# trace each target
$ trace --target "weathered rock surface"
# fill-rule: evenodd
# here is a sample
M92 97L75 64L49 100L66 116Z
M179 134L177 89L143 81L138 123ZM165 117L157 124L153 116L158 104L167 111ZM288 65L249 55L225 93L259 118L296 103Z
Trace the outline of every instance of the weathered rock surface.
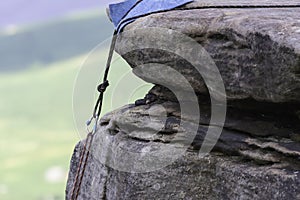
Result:
M229 159L223 156L212 154L205 158L199 158L197 154L188 151L186 154L171 165L163 169L152 172L140 174L116 171L99 163L92 157L89 161L86 173L90 175L84 177L80 194L78 199L82 200L91 199L89 200L110 199L116 200L123 199L137 200L144 199L146 200L159 199L163 200L168 199L172 200L174 199L195 200L199 199L208 200L221 200L259 199L263 200L267 199L282 200L280 199L295 200L300 198L300 192L299 188L300 180L299 171L291 170L283 170L281 166L257 166L250 162L243 161L238 157L232 157ZM69 199L70 192L76 169L78 163L73 163L69 177L67 192L67 199ZM74 161L80 159L77 152L72 158ZM74 150L79 151L80 145Z
M290 112L280 111L281 115L277 120L275 115L271 115L272 109L264 109L265 113L270 113L262 118L256 118L250 110L229 110L224 129L220 138L212 153L205 157L199 157L198 150L202 143L207 129L209 114L205 108L206 104L202 105L202 114L197 135L191 145L185 143L185 137L189 130L180 130L179 122L190 118L179 120L178 103L158 98L154 103L140 106L129 105L106 115L100 122L100 128L96 134L93 143L90 157L82 184L79 199L210 199L300 199L299 185L300 181L300 143L293 136L298 135L299 121L295 115L290 117L290 125L279 119ZM83 147L82 143L78 144L73 155L67 190L67 198L70 194L79 160L79 153ZM145 158L145 154L159 149L163 150L157 153L155 160L150 160L151 164L159 166L166 160L166 164L154 171L150 170L145 173L133 173L143 169L150 169ZM162 147L167 144L171 144L183 150L183 155L178 157L170 152L166 152ZM160 90L156 87L150 92L158 94ZM129 156L128 152L138 154L134 158ZM180 134L180 139L173 139ZM285 135L281 137L282 133L291 133ZM156 163L156 159L163 161ZM266 120L271 116L270 121Z
M250 5L248 1L241 0L213 1L207 2L200 0L173 11L146 16L129 25L118 39L117 50L132 67L135 74L148 82L156 84L142 100L138 100L135 105L128 105L105 115L99 123L91 148L78 199L82 200L117 199L159 199L256 200L277 199L295 200L300 199L300 45L300 8L203 8L203 6L237 6ZM165 35L172 43L167 43L159 32L148 32L147 27L161 27L174 30L189 36L204 47L215 63L224 81L228 102L225 122L219 121L212 123L213 107L223 107L225 102L219 102L219 95L214 96L217 102L210 98L208 91L216 89L205 84L217 82L216 77L210 73L210 59L203 58L204 52L199 48L185 48L185 44L189 43L189 39L174 37L172 31L167 31ZM84 141L80 141L76 147L72 157L66 192L66 199L70 199ZM207 132L211 128L219 130L222 126L222 132L210 154L199 154L206 141ZM197 95L195 100L181 78L174 78L166 68L166 64L177 71L189 81ZM296 0L286 2L282 0L251 1L251 5L292 5L300 3ZM201 77L195 69L194 63L205 65L201 69L208 73ZM193 63L184 56L177 52L184 52L195 59ZM200 115L193 113L195 101L200 110ZM190 109L185 112L186 105L191 105ZM163 87L161 83L171 88ZM213 137L208 142L213 143Z
M161 44L158 33L156 37L157 49L144 49L138 48L150 42L149 35L137 34L139 29L143 29L151 27L172 29L190 36L206 49L216 64L223 78L228 98L233 99L241 99L252 98L259 101L278 102L300 102L300 96L300 8L244 8L240 9L224 8L201 9L202 6L243 5L278 5L299 4L299 1L250 1L213 1L208 2L200 0L190 4L178 10L154 14L139 19L125 28L125 31L119 39L116 50L130 63L133 68L144 63L157 63L166 64L175 69L182 74L189 80L196 92L207 93L206 87L198 72L185 60L178 55L159 50ZM182 43L175 41L173 45L174 52L182 47ZM144 80L149 81L145 74L135 73ZM135 46L137 50L128 53L128 46ZM191 49L186 48L186 53L192 53ZM153 67L153 74L158 70ZM146 66L151 69L152 65ZM176 79L173 84L176 85Z

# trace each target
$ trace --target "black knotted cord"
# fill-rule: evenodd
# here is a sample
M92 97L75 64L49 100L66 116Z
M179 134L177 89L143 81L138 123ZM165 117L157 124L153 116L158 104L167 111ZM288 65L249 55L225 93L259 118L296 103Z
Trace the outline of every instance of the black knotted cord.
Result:
M97 88L97 90L99 93L99 95L94 108L93 115L91 119L92 120L87 121L87 126L89 126L94 118L95 120L95 125L93 131L94 132L95 132L97 128L97 124L102 110L102 107L104 94L106 90L109 85L108 76L112 60L115 47L117 38L117 32L115 29L113 36L111 43L111 44L108 57L104 74L102 82Z
M94 135L96 131L99 118L101 113L103 101L104 94L106 90L107 87L109 86L108 77L109 72L113 55L117 38L117 31L114 31L114 32L110 48L108 57L104 74L102 83L97 87L99 94L98 98L95 105L93 114L92 118L88 121L86 122L87 128L91 124L93 120L95 120L95 124L93 130L91 131L87 131L89 132L86 139L84 143L83 149L80 156L78 167L76 173L73 187L70 199L72 200L76 200L78 198L84 174L89 156L94 136Z

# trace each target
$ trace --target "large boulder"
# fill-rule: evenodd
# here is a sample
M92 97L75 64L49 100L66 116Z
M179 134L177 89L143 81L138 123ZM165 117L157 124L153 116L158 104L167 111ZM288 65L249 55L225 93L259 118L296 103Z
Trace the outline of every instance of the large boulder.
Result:
M292 200L300 199L300 42L300 8L292 5L299 3L295 0L287 2L282 0L246 1L242 0L228 1L213 0L208 3L200 0L172 11L157 13L142 17L126 27L118 39L116 49L132 67L135 74L144 80L156 84L146 96L134 104L125 106L105 115L100 121L92 143L78 195L78 200L119 199L179 199L236 200L245 199L261 200L270 199L279 200L283 199ZM65 198L70 200L75 181L78 177L77 170L82 163L80 158L85 149L83 140L78 143L72 157ZM273 8L282 4L286 7Z
M155 74L157 70L162 70L167 65L184 75L189 80L196 92L207 94L206 86L203 80L193 65L176 53L178 49L182 48L182 42L171 41L173 52L162 51L160 47L164 45L164 41L160 41L160 34L153 33L155 41L151 36L149 31L138 34L140 29L153 28L163 28L175 30L190 37L199 43L209 54L218 68L223 79L228 99L243 99L250 98L261 101L276 102L300 102L300 7L272 8L220 8L202 9L208 6L220 6L263 5L267 6L297 4L297 1L250 1L213 1L209 3L202 0L198 0L178 10L153 14L140 18L133 23L127 26L119 38L116 49L133 68L144 63L156 63L165 64L157 68L156 65L147 65L147 76L135 69L136 75L149 82L156 82L150 78L151 71ZM155 42L157 49L142 49L142 45ZM128 46L133 46L135 50L128 53ZM192 55L192 49L187 48L183 50ZM173 85L178 84L173 79Z

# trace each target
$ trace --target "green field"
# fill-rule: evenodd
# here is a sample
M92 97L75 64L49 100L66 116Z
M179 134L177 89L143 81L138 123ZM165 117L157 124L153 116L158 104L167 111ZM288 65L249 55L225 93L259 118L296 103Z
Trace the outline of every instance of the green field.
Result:
M67 173L70 159L74 146L80 139L75 125L81 130L83 119L87 119L88 115L92 110L92 104L95 98L94 93L100 71L104 64L107 50L104 46L93 54L89 56L86 62L81 66L87 55L88 51L84 52L77 51L69 54L57 57L55 62L43 63L36 64L34 60L24 70L7 73L0 73L0 182L0 200L17 200L24 199L33 200L64 199L64 193ZM128 66L123 60L117 59L113 64L113 69L110 76L111 84L105 99L104 112L128 103L139 97L143 96L145 91L151 86L146 84L132 75ZM80 22L83 18L88 23L88 18L75 17L68 19L66 23L76 25L75 20ZM26 32L33 32L42 28L38 26L29 28ZM47 46L45 52L55 51L56 46ZM73 98L74 84L77 95ZM95 16L90 16L93 25ZM50 23L51 28L55 28L55 23ZM122 81L130 80L125 86ZM128 76L122 78L122 74L128 74ZM63 27L59 21L58 27ZM18 65L24 60L20 59ZM68 51L67 46L64 51ZM16 52L15 55L21 52Z

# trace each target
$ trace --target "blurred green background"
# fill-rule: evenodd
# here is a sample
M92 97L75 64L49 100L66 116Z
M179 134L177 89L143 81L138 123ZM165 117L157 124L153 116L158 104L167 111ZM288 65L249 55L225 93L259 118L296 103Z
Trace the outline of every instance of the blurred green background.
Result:
M57 1L39 1L32 1L12 0L14 1L0 3L0 44L0 196L0 200L57 200L64 199L64 195L69 163L74 146L80 139L77 126L81 126L81 119L87 119L86 113L91 113L95 95L94 90L98 80L88 74L95 74L100 77L101 73L94 70L104 64L107 53L107 45L100 45L94 53L88 57L88 62L84 62L93 48L110 37L113 29L105 14L105 6L107 2L93 1L94 4L87 5L82 1L73 9L71 1L64 1L63 5ZM128 86L132 87L129 97L126 88L115 94L115 90L109 89L104 106L104 113L109 111L143 96L150 86L141 81L131 74L129 66L122 59L117 59L114 63L110 78L112 85L117 84L121 76L127 72ZM72 103L74 83L78 84L75 89L77 93L82 94L82 99L75 99L74 110ZM119 101L110 101L114 97ZM73 115L80 119L73 120ZM9 12L8 9L14 9L14 12ZM33 6L39 3L43 6ZM81 70L83 65L86 70ZM74 97L80 98L81 94ZM50 10L51 6L57 6ZM86 97L92 100L87 101ZM80 81L76 81L78 76Z

